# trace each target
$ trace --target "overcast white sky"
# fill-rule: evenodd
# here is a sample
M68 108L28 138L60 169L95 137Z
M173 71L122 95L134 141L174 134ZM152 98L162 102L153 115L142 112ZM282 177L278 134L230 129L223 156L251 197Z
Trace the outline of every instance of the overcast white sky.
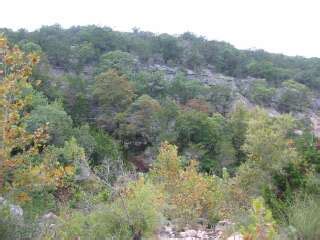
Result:
M31 30L37 29L43 25L58 23L65 27L76 25L83 25L94 24L111 27L116 30L129 31L135 26L142 30L160 33L166 32L172 34L177 34L189 31L204 36L208 39L223 40L231 43L240 48L261 48L268 51L292 55L313 56L320 57L320 34L319 30L320 16L320 0L0 0L0 27L7 27L15 29L24 28Z

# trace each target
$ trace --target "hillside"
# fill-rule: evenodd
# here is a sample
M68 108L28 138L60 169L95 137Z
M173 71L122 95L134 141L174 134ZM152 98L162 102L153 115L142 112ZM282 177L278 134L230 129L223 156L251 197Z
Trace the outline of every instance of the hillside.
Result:
M188 32L178 36L145 32L135 29L131 32L118 32L106 27L80 26L64 29L54 24L35 31L0 29L0 88L1 96L0 211L5 217L0 220L0 239L152 239L156 237L180 237L189 234L202 234L200 239L223 239L235 234L246 239L319 239L320 184L319 119L320 97L320 58L291 57L258 50L239 50L228 43L205 39ZM315 219L308 229L302 219Z

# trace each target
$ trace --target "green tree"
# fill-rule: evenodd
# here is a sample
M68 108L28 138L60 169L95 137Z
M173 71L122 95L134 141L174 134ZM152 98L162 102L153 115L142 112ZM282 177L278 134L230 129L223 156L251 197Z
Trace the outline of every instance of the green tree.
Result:
M233 99L233 95L232 90L228 85L214 85L213 87L212 85L208 91L208 93L207 100L212 104L215 110L216 111L222 114L226 114L228 111L230 107L231 103Z
M279 95L280 95L278 102L278 107L281 111L285 112L296 111L302 111L306 109L306 108L310 106L310 92L309 88L302 84L294 81L293 80L290 80L283 82L282 87L279 91Z
M255 77L260 78L264 78L270 82L271 83L278 85L284 80L290 78L292 74L290 70L282 68L276 66L270 61L254 61L249 64L248 63L247 70L249 75Z
M96 77L96 81L93 87L93 94L98 100L99 105L102 107L102 110L107 111L113 110L117 112L121 112L127 108L133 100L135 96L133 87L126 77L122 76L115 70L109 70L106 72L101 74Z
M136 92L140 95L146 94L154 98L162 98L166 95L167 95L168 88L168 84L163 73L159 71L151 72L153 71L140 71L134 78L133 82L135 86Z
M48 124L48 129L50 136L49 143L57 145L63 145L65 141L71 137L72 133L72 127L73 123L71 117L65 112L61 103L57 102L54 102L47 105L42 105L37 107L30 112L30 116L26 121L27 130L31 132L45 124Z
M235 153L232 144L230 131L226 127L226 120L220 115L215 115L209 118L207 114L195 111L184 111L179 114L176 124L177 140L178 144L181 150L188 148L192 144L196 144L197 148L203 153L199 160L200 162L200 168L205 171L210 172L214 171L219 172L221 166L228 165L234 162L235 158Z
M19 45L22 51L24 51L26 53L33 53L31 52L39 54L43 53L42 52L42 50L41 46L33 42L28 41L28 40L25 39L21 41L20 40Z
M97 60L97 56L96 51L93 44L90 42L82 42L82 43L71 46L71 56L70 56L73 67L77 72L81 70L85 65Z
M163 60L167 63L168 63L170 59L172 63L178 62L181 57L181 48L179 47L177 39L167 34L161 34L155 38L153 49L161 54L162 54Z
M245 143L242 147L251 160L258 164L264 171L280 169L287 164L298 160L298 156L296 150L290 147L289 142L288 133L294 128L295 124L294 119L289 115L284 115L274 118L269 117L267 113L259 108L254 111L252 116L248 122L248 128Z
M272 98L275 94L275 89L271 87L269 87L266 81L267 80L261 79L254 81L250 87L249 94L249 98L254 102L260 105L265 106L270 106L272 102Z
M229 115L228 122L228 129L229 127L232 133L232 143L236 151L236 157L238 161L238 163L242 162L246 159L246 155L242 147L245 142L248 127L248 123L250 115L249 111L245 106L241 104L237 104L233 110Z
M160 123L158 117L159 112L160 114L161 108L159 102L147 95L143 95L134 102L124 114L119 117L119 128L116 133L116 134L121 140L125 145L130 145L129 150L131 145L134 149L134 145L138 145L142 146L151 145L157 142L158 136L160 129Z
M112 51L102 55L100 58L100 61L97 68L97 73L102 73L107 71L113 69L119 72L119 73L127 75L127 77L131 77L130 76L135 69L135 65L137 64L136 60L130 53L124 52L118 50L116 51Z
M60 91L63 98L64 107L75 123L78 124L85 123L90 115L90 110L91 104L90 100L88 96L88 91L90 87L88 85L89 83L83 78L79 76L75 75L64 75L58 80L61 84Z
M124 75L120 75L116 70L111 69L106 72L101 74L96 77L96 81L93 87L93 95L97 100L99 107L96 120L99 126L104 128L111 132L115 130L116 126L115 122L115 118L117 113L124 112L133 101L135 97L133 86Z
M204 93L206 89L204 85L202 85L199 81L186 79L186 76L181 73L179 73L173 80L170 84L168 92L174 98L184 104L185 103L189 100L192 99L196 98Z

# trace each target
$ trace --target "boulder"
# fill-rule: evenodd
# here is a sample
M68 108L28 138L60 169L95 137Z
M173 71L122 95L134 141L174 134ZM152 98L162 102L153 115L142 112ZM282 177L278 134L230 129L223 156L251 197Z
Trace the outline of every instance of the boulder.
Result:
M2 197L0 197L0 207L5 207L9 208L11 216L18 219L23 219L23 209L18 205L10 204L7 200Z
M38 228L37 230L39 238L40 239L44 238L46 234L48 234L53 236L57 228L59 222L59 218L54 213L50 212L46 214L39 218L38 223Z
M11 204L9 204L10 211L11 215L16 217L18 218L22 218L23 216L23 210L20 206Z
M89 168L88 164L82 161L82 162L79 163L79 172L78 170L76 177L75 175L75 180L78 181L84 181L90 179L91 175L92 175L91 172L90 168Z

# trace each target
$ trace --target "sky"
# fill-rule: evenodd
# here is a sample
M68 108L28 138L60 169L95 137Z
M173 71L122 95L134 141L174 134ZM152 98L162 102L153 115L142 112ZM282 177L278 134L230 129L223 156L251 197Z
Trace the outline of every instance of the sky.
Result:
M130 31L135 27L143 31L151 31L157 33L179 34L189 31L211 40L220 40L228 42L241 49L257 48L276 53L282 53L293 56L298 55L308 57L320 57L320 34L319 30L320 16L320 0L314 0L8 0L0 0L0 27L6 27L14 29L24 28L30 30L38 29L43 25L50 25L58 23L65 27L94 24L101 26L108 26L120 31Z

